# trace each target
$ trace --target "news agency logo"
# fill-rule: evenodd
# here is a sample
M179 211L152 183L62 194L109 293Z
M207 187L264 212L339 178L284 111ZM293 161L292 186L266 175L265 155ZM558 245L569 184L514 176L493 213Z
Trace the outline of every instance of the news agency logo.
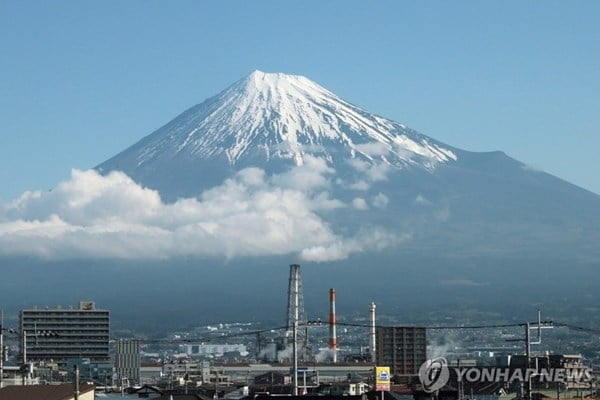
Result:
M580 384L588 384L592 382L593 375L591 369L586 367L572 368L522 368L476 367L469 367L467 368L452 368L453 374L455 375L458 382L481 383L489 383L493 382L500 383L525 382L535 379L541 383L564 383L568 382ZM448 383L450 376L450 369L447 361L443 356L425 361L421 366L418 375L424 391L430 393L437 391L444 387Z
M447 384L450 375L447 360L443 357L439 357L434 359L429 359L422 364L419 370L419 378L425 392L430 393L434 392L442 388Z

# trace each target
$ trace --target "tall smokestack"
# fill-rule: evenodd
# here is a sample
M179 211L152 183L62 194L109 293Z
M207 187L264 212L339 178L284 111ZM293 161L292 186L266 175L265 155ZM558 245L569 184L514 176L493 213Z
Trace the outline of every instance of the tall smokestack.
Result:
M372 302L369 309L370 319L370 341L369 341L371 357L371 362L376 363L377 362L376 349L376 319L375 314L376 306L374 302Z
M330 314L329 318L330 330L329 347L332 353L332 359L333 363L337 363L337 344L336 323L336 319L335 300L336 294L335 289L331 288L329 291L330 305Z
M287 320L286 337L291 338L293 334L294 321L296 324L296 332L299 356L301 361L305 361L309 358L308 347L308 329L304 307L302 283L300 273L300 265L293 263L290 267L290 274L288 286Z

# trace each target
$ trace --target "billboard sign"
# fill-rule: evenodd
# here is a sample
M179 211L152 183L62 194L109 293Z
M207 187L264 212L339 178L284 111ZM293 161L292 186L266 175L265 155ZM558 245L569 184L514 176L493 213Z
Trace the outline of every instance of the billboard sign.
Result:
M377 366L375 369L375 390L380 391L390 391L391 378L390 367L381 366Z

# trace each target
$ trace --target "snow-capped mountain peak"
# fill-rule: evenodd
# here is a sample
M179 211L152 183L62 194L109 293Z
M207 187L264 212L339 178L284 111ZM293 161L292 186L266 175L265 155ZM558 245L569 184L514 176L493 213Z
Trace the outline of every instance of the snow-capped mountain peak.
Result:
M219 94L190 109L131 148L135 153L137 166L160 159L178 157L206 159L225 156L232 166L245 158L272 160L277 159L292 160L297 165L301 165L307 154L323 157L330 162L336 162L342 159L359 157L368 161L379 160L394 166L419 165L431 170L439 163L457 159L456 154L449 148L396 122L371 114L349 103L304 76L254 71Z

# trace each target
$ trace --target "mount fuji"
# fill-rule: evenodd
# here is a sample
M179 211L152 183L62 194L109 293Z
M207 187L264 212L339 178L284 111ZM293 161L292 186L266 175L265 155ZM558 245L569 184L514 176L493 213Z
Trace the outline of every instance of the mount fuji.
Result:
M381 226L404 234L411 239L401 245L402 250L459 256L477 255L550 256L598 260L600 256L600 196L543 172L535 170L499 151L478 153L461 150L419 133L402 124L368 112L340 98L321 86L302 76L255 71L220 93L189 109L147 137L95 168L102 173L121 170L144 186L158 190L167 201L198 195L248 167L260 168L269 174L304 168L319 160L328 172L334 197L349 206L337 208L324 216L331 224L346 232L358 231L366 226Z
M49 192L27 192L15 202L0 204L2 266L0 301L5 310L31 305L67 303L90 298L110 310L116 326L148 332L197 323L255 320L279 324L285 316L287 264L301 262L306 309L313 315L326 316L328 288L336 287L340 315L366 317L369 304L375 300L381 313L404 323L428 324L442 316L464 322L486 319L520 322L530 317L532 311L543 306L545 315L579 316L587 322L597 314L600 254L600 196L519 162L499 151L478 153L462 150L414 131L400 123L370 113L346 101L304 77L255 71L215 96L191 108L139 142L96 167L96 171L76 171L70 179Z
M143 183L156 188L166 197L195 194L198 190L219 182L233 171L252 165L260 165L272 171L291 165L302 166L307 156L322 158L336 170L351 160L362 161L370 164L379 163L398 169L415 166L432 171L436 165L458 159L452 148L416 132L399 123L371 114L343 100L324 88L302 76L255 71L217 95L187 110L172 121L136 144L98 167L100 171L122 170Z

